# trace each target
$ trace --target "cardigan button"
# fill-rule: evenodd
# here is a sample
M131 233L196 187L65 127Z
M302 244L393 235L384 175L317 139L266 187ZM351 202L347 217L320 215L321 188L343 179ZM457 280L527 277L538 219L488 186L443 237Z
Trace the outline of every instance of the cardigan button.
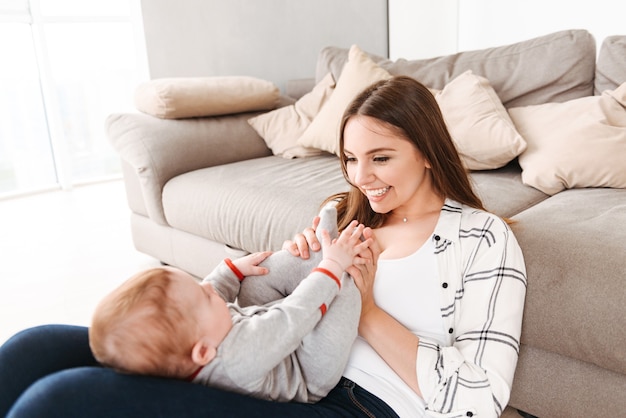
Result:
M473 413L470 411L469 410L466 414L467 417L473 417Z
M449 334L452 334L454 332L453 328L451 328L448 330Z
M440 236L438 235L434 235L433 237L435 241L440 241Z
M442 286L444 289L448 288L448 283L444 282L442 285Z

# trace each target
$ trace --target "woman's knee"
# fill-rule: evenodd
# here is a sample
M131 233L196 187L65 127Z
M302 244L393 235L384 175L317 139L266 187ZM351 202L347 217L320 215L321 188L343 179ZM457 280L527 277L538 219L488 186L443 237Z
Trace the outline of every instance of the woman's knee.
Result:
M84 411L91 411L93 400L98 398L93 392L97 383L101 378L102 372L106 372L104 368L85 367L69 369L50 374L40 379L27 388L17 400L9 412L7 417L78 417L84 415ZM108 412L104 409L103 414Z
M94 418L115 416L117 418L147 416L182 416L190 418L216 416L279 416L286 417L320 416L312 405L306 404L271 402L188 382L170 379L121 374L107 368L93 367L82 367L63 371L52 374L36 382L25 391L8 414L6 418L20 418L59 417L70 418L87 416Z
M12 337L0 348L0 358L4 360L8 355L12 361L27 358L31 361L52 358L58 360L65 359L66 362L76 366L97 364L89 347L88 328L80 326L66 325L43 325L23 330Z
M97 365L89 348L87 328L83 327L63 325L45 325L27 329L16 334L0 346L0 397L0 416L4 416L19 396L36 381L52 373L74 367Z

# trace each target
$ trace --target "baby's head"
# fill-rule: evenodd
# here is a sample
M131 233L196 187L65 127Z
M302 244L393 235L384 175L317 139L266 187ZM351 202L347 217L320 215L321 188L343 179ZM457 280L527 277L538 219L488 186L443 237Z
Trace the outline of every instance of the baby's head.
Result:
M225 303L208 284L201 285L191 276L181 270L163 267L144 271L132 277L104 298L95 309L89 333L90 345L96 359L103 364L123 372L179 378L185 378L200 366L209 362L215 354L218 345L229 330L232 323Z

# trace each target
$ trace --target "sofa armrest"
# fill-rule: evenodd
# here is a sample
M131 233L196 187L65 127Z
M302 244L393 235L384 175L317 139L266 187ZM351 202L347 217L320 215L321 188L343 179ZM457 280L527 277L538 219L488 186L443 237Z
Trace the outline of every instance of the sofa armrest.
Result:
M105 130L110 142L123 161L129 165L138 178L145 210L152 220L163 225L167 224L164 214L161 197L163 187L170 179L181 174L203 168L272 155L264 141L246 121L259 112L214 117L170 120L160 119L149 115L138 113L111 114L105 121Z

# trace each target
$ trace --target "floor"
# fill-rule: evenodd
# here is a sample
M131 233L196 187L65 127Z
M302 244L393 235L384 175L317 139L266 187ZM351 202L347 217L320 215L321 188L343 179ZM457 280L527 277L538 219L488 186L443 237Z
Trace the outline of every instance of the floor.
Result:
M21 329L39 324L58 323L88 325L94 307L103 296L124 280L139 270L160 264L156 260L135 250L130 236L129 213L122 181L116 180L97 184L77 187L70 191L54 191L0 201L0 344Z

